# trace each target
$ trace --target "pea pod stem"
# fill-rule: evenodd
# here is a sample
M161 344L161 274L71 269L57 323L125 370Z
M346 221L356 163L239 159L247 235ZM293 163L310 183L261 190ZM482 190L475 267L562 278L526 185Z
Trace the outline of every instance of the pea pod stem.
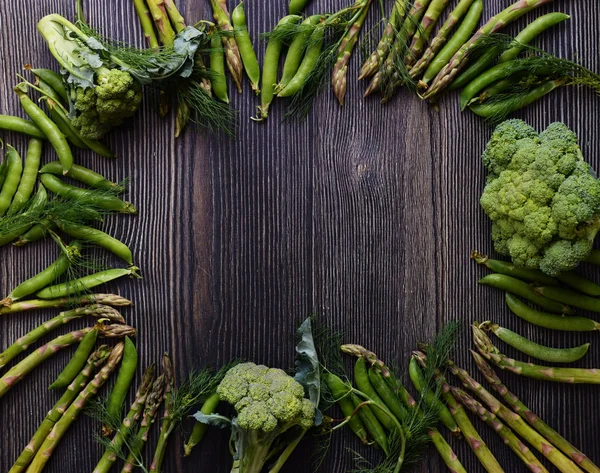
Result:
M525 354L543 361L555 363L568 363L576 361L582 358L587 352L589 348L589 343L577 347L569 348L554 348L541 345L534 342L514 332L496 324L486 322L480 325L480 328L491 331L501 340L515 349Z
M600 473L600 469L584 454L565 439L557 432L548 425L519 400L517 396L508 390L489 364L477 353L471 350L471 353L479 370L488 382L514 412L518 414L538 432L556 447L571 458L578 466L590 473Z
M523 376L535 379L573 384L600 384L600 370L596 369L570 368L542 366L523 362L509 358L498 350L493 344L485 332L475 323L472 328L475 345L482 356L493 363L501 369Z
M531 22L515 37L514 41L515 45L506 50L499 58L499 63L503 63L514 59L520 54L523 49L523 46L529 44L538 36L549 28L570 18L569 15L559 12L553 12L540 16Z
M493 413L504 422L521 437L527 441L530 445L543 455L563 473L581 473L579 467L550 443L541 435L532 428L517 414L505 406L489 392L479 383L471 377L469 373L455 365L450 359L447 364L449 371L460 380L464 387L475 394L483 403Z
M600 330L600 323L588 318L572 316L564 317L566 316L544 313L536 310L530 307L515 296L507 292L505 296L506 303L512 312L519 317L528 322L538 326L554 330L569 331L595 331Z
M35 295L41 299L53 299L75 295L85 292L93 288L124 276L140 277L136 275L139 268L132 266L128 268L111 269L102 271L67 282L44 288Z
M57 316L45 322L18 339L10 346L0 354L0 368L4 367L13 359L20 354L28 349L31 345L45 336L54 330L73 321L84 317L91 316L99 319L106 318L114 322L120 323L124 323L124 319L117 310L109 306L92 304L86 307L74 309L61 313ZM88 358L89 353L85 356L84 361ZM78 372L84 367L82 366L76 371ZM70 383L66 383L64 388Z
M542 295L538 288L535 290L528 284L516 278L502 274L490 274L479 280L479 284L484 284L513 294L522 297L551 312L558 313L571 313L572 309L565 305Z
M98 348L88 359L85 366L49 412L40 425L25 448L19 456L8 473L24 473L26 469L44 441L54 426L62 417L63 413L72 403L88 382L94 372L98 370L104 363L108 357L111 350L105 345Z

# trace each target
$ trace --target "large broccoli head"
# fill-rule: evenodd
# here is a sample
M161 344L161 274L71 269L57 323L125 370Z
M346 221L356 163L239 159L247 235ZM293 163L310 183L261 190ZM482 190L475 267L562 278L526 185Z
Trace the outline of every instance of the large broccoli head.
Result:
M97 76L96 86L92 88L76 88L74 102L77 114L73 120L74 126L78 128L84 138L101 139L112 127L120 125L124 119L131 117L139 108L142 98L142 92L140 84L127 72L117 69L103 69Z
M483 208L493 222L492 235L496 250L502 254L509 255L516 265L539 269L552 275L575 268L589 254L596 234L600 227L597 216L600 212L600 184L590 167L583 159L576 135L562 123L553 123L541 134L520 120L508 120L497 127L483 154L483 162L489 172L488 181L480 201Z
M298 425L307 431L313 424L315 415L315 408L311 401L303 397L305 393L303 386L282 370L251 363L241 363L229 370L217 388L217 393L220 399L229 403L234 406L237 413L237 420L240 427L246 430L261 430L265 432L269 432L282 427L288 428L293 425Z

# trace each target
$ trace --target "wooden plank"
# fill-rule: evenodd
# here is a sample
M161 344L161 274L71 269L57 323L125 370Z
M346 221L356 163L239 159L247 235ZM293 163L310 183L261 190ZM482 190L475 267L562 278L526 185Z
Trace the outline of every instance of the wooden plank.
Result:
M268 123L251 123L257 101L247 90L241 96L232 90L232 106L240 112L237 138L213 137L192 129L175 141L173 116L162 121L148 102L125 129L114 133L109 140L120 156L116 162L77 151L77 159L112 179L132 178L128 198L140 208L140 215L111 218L106 227L133 247L145 279L110 286L136 301L136 308L124 310L127 319L140 330L141 363L157 362L165 349L174 355L179 377L194 367L221 363L235 356L284 367L293 363L293 330L305 315L316 311L335 328L345 330L345 341L363 343L404 367L416 342L432 335L443 322L459 318L465 325L455 354L458 362L475 371L468 354L470 345L469 322L490 318L546 344L573 345L598 337L536 330L510 316L499 294L474 283L485 272L467 259L470 250L492 251L488 221L477 203L485 178L479 157L492 128L470 113L460 114L455 95L442 99L438 112L404 91L384 107L375 98L361 99L365 84L355 82L359 62L357 56L351 61L346 106L339 108L328 90L319 98L308 120L298 123L281 122L285 106L276 102ZM44 0L36 2L0 2L0 46L5 63L0 79L0 113L21 113L12 89L22 65L56 66L35 29L35 20L52 11L72 17L72 1ZM549 385L502 374L502 378L531 407L594 460L600 462L598 442L600 400L594 387ZM45 388L70 357L65 351L31 375L0 401L0 419L6 427L0 433L0 470L6 472L58 395ZM596 169L600 168L599 105L592 92L571 88L554 94L518 115L540 129L560 119L580 135L585 156ZM588 67L598 70L597 37L600 9L596 3L561 0L539 11L559 10L571 14L571 20L543 37L539 45L567 57L577 56ZM91 471L102 451L93 438L99 429L90 419L82 417L63 440L46 472ZM47 265L57 254L47 241L24 248L0 248L0 295ZM230 471L225 433L217 432L187 460L181 457L182 435L174 435L164 471ZM141 45L142 36L130 2L86 2L90 22L112 36ZM267 31L285 14L286 2L246 2L250 34ZM52 311L0 318L0 343L4 346L52 315ZM348 433L336 434L328 460L320 471L345 472L353 467L347 448L362 449ZM490 429L476 424L507 472L526 470ZM186 2L182 9L189 19L210 18L209 2ZM468 471L482 471L463 441L451 440ZM311 451L307 443L294 456L285 471L311 472L303 461ZM342 0L313 0L310 13L343 6ZM433 449L419 471L444 471ZM508 0L488 0L485 14L496 12L508 4ZM593 347L581 366L600 366L600 356ZM5 139L23 150L27 140L7 133ZM366 27L374 27L379 11L374 7ZM509 31L514 33L527 22L523 18ZM589 274L598 279L598 271L588 267ZM265 48L257 47L260 60Z

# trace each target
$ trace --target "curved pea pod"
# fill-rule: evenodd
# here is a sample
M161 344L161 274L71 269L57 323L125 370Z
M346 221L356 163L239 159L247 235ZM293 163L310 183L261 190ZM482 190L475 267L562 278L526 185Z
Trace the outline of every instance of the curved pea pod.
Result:
M109 396L107 403L107 412L110 418L120 418L122 413L123 406L126 396L135 376L138 360L138 355L134 342L126 336L124 352L119 371L115 384Z
M354 381L358 390L366 394L376 404L369 406L379 422L383 427L390 431L395 428L394 420L394 416L384 401L380 397L371 383L368 372L367 364L364 357L359 357L355 363L354 374Z
M60 277L70 267L73 256L79 256L81 246L80 242L74 241L62 251L59 257L45 269L31 278L23 282L13 289L10 293L4 300L0 301L0 305L10 306L15 301L39 291Z
M588 351L590 344L588 343L572 348L554 348L538 344L514 332L496 324L487 324L484 328L490 330L501 340L515 349L525 354L540 360L555 363L567 363L574 362L582 358Z
M301 13L306 7L310 1L311 0L290 0L289 4L288 11L290 15L296 15L301 14Z
M44 187L40 184L36 195L32 198L28 204L27 209L21 214L12 217L13 225L7 230L0 232L0 246L6 245L18 238L20 239L32 229L32 222L27 218L22 218L32 212L36 212L47 203L48 199L47 193Z
M35 138L46 139L46 136L42 130L40 130L33 121L27 120L16 116L4 115L0 115L0 129L21 133Z
M388 438L383 427L373 412L374 407L368 404L365 404L356 394L351 394L351 397L355 410L357 410L357 414L365 426L367 431L373 439L376 444L380 447L387 456L390 450Z
M215 97L225 103L229 103L228 90L225 72L225 55L221 39L218 34L213 33L211 37L211 47L209 57L209 67L211 74L212 91L213 91Z
M33 137L29 142L26 156L25 163L19 185L6 215L13 215L23 209L30 198L33 192L37 178L37 173L39 168L42 151L42 140Z
M47 237L50 231L54 231L57 229L56 225L47 219L43 219L40 223L35 225L29 229L19 235L17 235L10 240L11 241L17 238L17 239L13 244L16 246L20 247L32 242L38 241ZM0 247L2 244L0 242Z
M364 443L368 442L366 429L362 421L355 413L355 406L353 401L349 395L349 387L337 376L326 371L323 375L323 379L344 416L349 419L348 424L349 427L360 440Z
M7 172L8 168L8 164L7 160L3 160L0 164L0 189L1 191Z
M67 90L65 84L61 75L56 72L49 69L41 68L35 68L30 70L39 80L47 84L60 98L63 104L67 104L69 100Z
M69 172L67 176L77 181L96 189L102 190L119 192L120 193L125 191L125 187L123 185L112 182L108 180L103 176L90 169L74 164ZM62 175L62 167L59 161L53 161L43 166L38 173L42 174L47 173L55 175Z
M8 145L6 154L7 168L6 175L0 194L0 218L4 215L8 209L17 190L20 182L23 168L22 160L16 149L9 145Z
M248 32L246 18L243 1L236 6L232 12L231 17L234 29L234 33L244 68L248 77L251 82L251 87L256 94L260 94L259 80L260 82L260 69L256 55Z
M137 209L130 203L122 200L116 196L109 193L103 193L96 191L91 191L70 185L62 181L53 174L44 173L40 175L40 180L47 189L59 196L75 200L79 200L92 202L97 208L131 214L137 214Z
M53 299L70 296L82 293L100 285L104 284L125 276L139 277L137 274L138 268L133 266L129 268L113 269L98 272L91 275L85 276L75 280L47 287L36 293L36 296L41 299Z
M88 359L95 347L95 344L98 337L98 330L92 330L84 336L74 354L69 362L58 376L56 380L49 386L49 389L59 389L67 387L77 376L86 364Z

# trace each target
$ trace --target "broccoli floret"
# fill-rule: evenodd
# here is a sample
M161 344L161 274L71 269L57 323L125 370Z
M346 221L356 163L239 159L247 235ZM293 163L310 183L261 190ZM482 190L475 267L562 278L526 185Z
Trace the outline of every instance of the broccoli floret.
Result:
M577 136L562 123L554 123L538 136L533 129L520 120L510 120L498 126L493 135L483 156L484 163L491 173L480 201L483 209L492 221L492 236L496 250L500 253L510 256L515 265L540 269L548 274L554 275L572 269L589 254L594 238L600 227L597 216L600 212L600 184L590 167L584 160L578 145Z
M305 391L303 386L282 370L270 368L252 363L241 363L230 369L225 375L217 388L217 393L220 399L234 406L237 416L233 421L237 460L234 469L240 473L260 473L265 464L270 457L275 443L280 447L282 442L290 444L301 438L314 422L316 410L312 402L304 397ZM279 461L284 462L287 456ZM285 437L280 437L285 433Z

